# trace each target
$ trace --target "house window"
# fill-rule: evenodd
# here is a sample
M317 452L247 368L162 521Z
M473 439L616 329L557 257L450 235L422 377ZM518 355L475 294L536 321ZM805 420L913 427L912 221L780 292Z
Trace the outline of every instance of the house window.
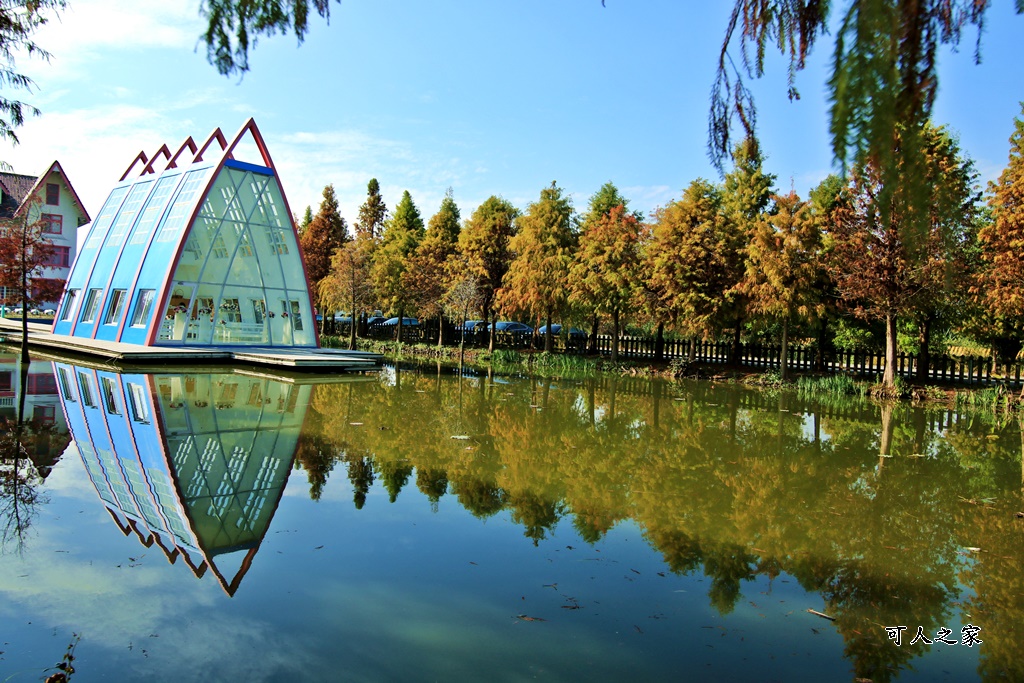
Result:
M62 246L52 246L44 264L44 265L54 267L69 267L70 263L70 247Z
M54 183L47 183L46 188L46 205L56 206L59 205L60 188L58 184Z
M53 424L55 421L55 406L37 405L33 407L33 420L45 424Z
M57 395L57 390L56 380L53 375L49 373L31 373L28 377L27 390L28 395Z
M64 300L63 307L60 316L60 321L67 321L71 319L74 307L79 291L77 288L68 290Z
M13 372L0 372L0 393L8 393L12 392L13 382Z
M145 327L148 321L151 310L153 306L155 290L149 289L144 289L139 291L131 323L131 327Z
M90 289L84 302L81 322L85 323L94 322L101 302L102 289Z
M104 325L111 325L116 324L120 321L121 317L127 297L126 290L122 289L114 289L106 317L104 321Z
M46 234L62 234L62 225L63 217L59 214L51 214L45 213L41 215L42 232Z

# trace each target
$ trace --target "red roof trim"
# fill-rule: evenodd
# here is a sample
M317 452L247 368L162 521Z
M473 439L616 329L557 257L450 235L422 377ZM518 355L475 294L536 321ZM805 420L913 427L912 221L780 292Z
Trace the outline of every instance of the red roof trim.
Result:
M122 182L126 179L133 169L137 163L141 162L144 164L148 162L148 159L144 151L140 151L119 179L118 182Z
M178 149L176 153L171 157L164 170L169 169L177 168L177 161L179 157L187 147L193 156L197 153L198 148L191 136L188 136Z
M170 151L165 143L153 154L153 155L145 166L139 176L147 175L155 172L153 164L156 162L158 156L163 156L166 160L170 160L171 156Z
M215 139L220 144L221 150L227 149L227 142L220 128L218 126L211 134L195 156L192 163L197 163L203 160L203 154L205 153Z

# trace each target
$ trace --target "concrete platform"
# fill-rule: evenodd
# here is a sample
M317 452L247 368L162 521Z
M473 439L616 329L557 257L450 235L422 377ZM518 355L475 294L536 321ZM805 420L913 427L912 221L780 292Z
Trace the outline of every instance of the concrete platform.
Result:
M77 357L123 369L130 369L142 372L163 372L200 366L216 366L243 365L308 372L342 372L372 370L379 368L383 356L374 353L333 349L317 349L241 346L233 347L194 347L162 346L152 347L51 334L49 324L28 323L29 345L35 354L66 360ZM20 346L22 333L20 321L0 319L0 342Z

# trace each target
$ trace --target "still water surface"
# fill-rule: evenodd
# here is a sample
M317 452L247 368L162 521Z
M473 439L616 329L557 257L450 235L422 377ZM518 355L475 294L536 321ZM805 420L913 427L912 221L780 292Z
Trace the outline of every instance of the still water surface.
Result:
M0 681L37 681L79 634L73 680L226 681L817 680L1023 680L1020 639L1024 618L1022 440L1017 422L1001 423L989 416L854 402L825 405L710 383L679 384L620 378L577 380L453 376L429 370L386 370L375 376L286 379L244 373L131 375L55 363L52 395L29 397L37 404L55 403L58 434L36 444L28 483L39 498L18 511L31 524L7 539L0 560ZM905 625L898 647L885 628ZM983 642L966 647L964 627Z

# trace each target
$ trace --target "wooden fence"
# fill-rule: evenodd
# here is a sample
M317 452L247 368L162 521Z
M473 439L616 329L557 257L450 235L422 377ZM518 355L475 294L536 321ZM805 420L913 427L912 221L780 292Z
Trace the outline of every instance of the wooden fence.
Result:
M929 364L928 381L978 385L1004 383L1014 386L1021 386L1021 362L1014 363L1006 373L989 358L960 356L932 355ZM790 370L849 374L859 377L880 376L885 367L884 352L867 350L847 351L836 350L823 355L820 368L817 364L817 351L816 347L790 346L788 364ZM771 370L780 368L781 347L777 345L755 344L741 344L739 366ZM652 337L624 335L619 337L619 356L624 359L654 362L656 355L656 340ZM694 358L696 362L707 364L728 364L731 357L731 344L715 342L695 342ZM498 332L495 339L497 348L514 349L530 349L542 347L543 339L530 334L513 334ZM437 320L413 326L403 326L403 342L435 344L438 336ZM662 360L687 359L690 352L690 340L664 339ZM899 353L897 357L897 375L913 381L917 376L918 358L916 354ZM554 339L556 352L586 353L589 339L559 336ZM487 344L486 332L466 332L465 339L467 346L478 347ZM610 355L612 342L611 335L597 335L596 352L604 356ZM443 341L445 345L457 345L461 337L461 330L445 325ZM388 339L395 333L393 327L370 329L371 336ZM348 330L339 326L333 330L329 320L328 333L344 333Z

